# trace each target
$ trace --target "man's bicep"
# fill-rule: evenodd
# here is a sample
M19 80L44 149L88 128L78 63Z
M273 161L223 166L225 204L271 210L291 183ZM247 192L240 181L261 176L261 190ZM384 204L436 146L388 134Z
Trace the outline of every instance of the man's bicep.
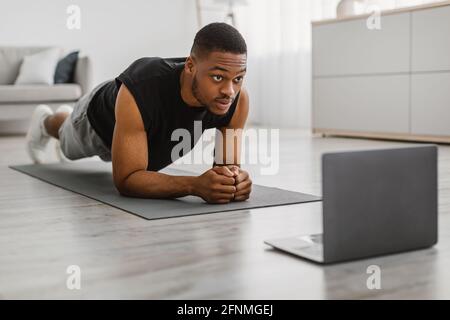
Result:
M121 185L128 176L134 172L147 169L148 159L148 152L147 137L142 118L134 98L123 83L119 89L116 101L115 110L115 115L116 121L113 135L112 148L112 155L113 175L116 186Z

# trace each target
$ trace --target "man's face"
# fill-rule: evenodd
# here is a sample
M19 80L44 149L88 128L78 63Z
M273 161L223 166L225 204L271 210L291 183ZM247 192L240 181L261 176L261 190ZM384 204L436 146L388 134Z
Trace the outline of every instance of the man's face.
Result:
M239 54L219 52L211 52L207 57L197 60L193 60L194 67L193 72L192 92L194 97L203 105L207 107L209 111L217 115L222 115L226 113L241 89L244 76L246 72L246 64L247 58L246 54Z

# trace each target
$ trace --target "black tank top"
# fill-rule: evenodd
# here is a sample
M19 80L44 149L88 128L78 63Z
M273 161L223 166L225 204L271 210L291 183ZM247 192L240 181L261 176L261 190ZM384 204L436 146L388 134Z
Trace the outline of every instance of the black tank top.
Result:
M223 127L228 125L234 113L238 102L239 94L225 115L219 116L212 113L205 107L191 107L184 102L181 96L180 77L186 58L172 58L168 59L156 58L142 58L137 60L115 79L105 83L96 93L89 103L87 114L89 121L96 132L106 145L111 149L113 133L115 122L115 103L119 87L123 83L133 96L139 109L147 135L149 149L147 170L158 171L184 155L184 149L172 160L172 150L180 141L172 141L172 132L177 129L186 129L192 138L189 152L195 145L201 136L193 134L195 121L201 121L201 132L203 133L206 129Z

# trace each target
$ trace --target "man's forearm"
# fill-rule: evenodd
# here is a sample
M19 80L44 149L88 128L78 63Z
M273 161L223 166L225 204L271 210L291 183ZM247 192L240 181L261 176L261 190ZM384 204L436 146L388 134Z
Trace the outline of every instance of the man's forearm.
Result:
M195 188L194 186L196 177L192 176L174 176L156 172L140 170L133 173L126 178L122 184L122 186L118 189L121 194L125 196L145 198L176 198L191 195L195 195Z

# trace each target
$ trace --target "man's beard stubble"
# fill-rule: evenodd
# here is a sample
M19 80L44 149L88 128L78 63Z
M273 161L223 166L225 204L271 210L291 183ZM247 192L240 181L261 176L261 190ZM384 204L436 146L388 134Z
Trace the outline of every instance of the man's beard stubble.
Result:
M195 75L192 82L192 88L191 86L192 93L195 99L203 106L207 106L207 104L203 101L202 100L199 96L198 87L198 83Z

